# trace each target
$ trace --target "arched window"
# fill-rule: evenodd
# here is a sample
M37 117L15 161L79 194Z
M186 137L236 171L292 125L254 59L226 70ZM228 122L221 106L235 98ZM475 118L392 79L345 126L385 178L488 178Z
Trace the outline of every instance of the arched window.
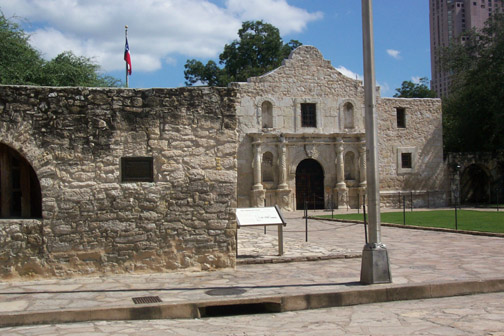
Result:
M5 145L0 144L0 218L38 218L42 217L41 192L39 181L31 165L16 151Z
M270 152L266 152L263 154L262 161L262 176L263 182L273 182L274 180L273 167L273 154Z
M344 160L344 170L345 180L355 180L356 178L355 153L351 152L347 152L345 155Z
M261 106L262 122L262 128L273 128L273 107L272 103L268 101L264 101Z
M345 104L343 109L344 121L344 128L354 128L354 105L349 102Z

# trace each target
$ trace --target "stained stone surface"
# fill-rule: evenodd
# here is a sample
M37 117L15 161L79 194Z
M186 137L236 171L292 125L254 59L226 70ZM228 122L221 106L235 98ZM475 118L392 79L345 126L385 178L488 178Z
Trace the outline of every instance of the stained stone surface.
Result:
M129 272L157 272L173 269L189 268L207 270L216 268L235 267L235 228L234 209L236 205L236 91L225 88L137 89L0 86L0 142L9 146L27 159L37 175L42 191L42 219L14 219L0 220L0 277L33 276L69 276ZM153 182L123 182L121 175L121 158L145 157L153 159Z

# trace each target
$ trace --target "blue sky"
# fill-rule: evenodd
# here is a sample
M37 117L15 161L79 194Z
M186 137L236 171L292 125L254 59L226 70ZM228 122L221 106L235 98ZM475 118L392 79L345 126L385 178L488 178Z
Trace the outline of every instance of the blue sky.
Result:
M205 63L209 59L217 60L225 44L234 40L242 21L261 19L278 27L285 42L295 38L304 44L316 46L333 66L349 76L361 78L363 74L361 16L361 1L357 0L106 0L0 0L0 7L7 17L18 16L26 19L20 21L24 29L31 34L31 42L48 60L64 50L72 50L75 54L89 57L102 66L103 72L124 80L124 24L129 26L128 34L134 72L130 78L130 87L139 88L184 86L184 65L187 59L195 58ZM382 96L392 96L404 80L416 80L421 77L430 77L429 25L428 0L374 0L373 5L375 49L376 79L381 88Z

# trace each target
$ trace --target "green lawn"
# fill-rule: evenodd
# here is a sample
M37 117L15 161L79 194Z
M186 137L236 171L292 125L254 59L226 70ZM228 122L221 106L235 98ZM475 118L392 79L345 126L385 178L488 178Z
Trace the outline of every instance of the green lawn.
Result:
M488 232L504 233L504 211L487 211L457 210L457 221L459 230L464 230ZM415 212L406 211L406 225L430 227L437 227L455 229L455 210L436 210L434 211L413 211ZM386 212L381 214L381 222L388 223L403 224L403 212ZM363 214L346 214L342 215L334 215L334 219L363 220ZM318 217L331 218L331 215L318 216Z

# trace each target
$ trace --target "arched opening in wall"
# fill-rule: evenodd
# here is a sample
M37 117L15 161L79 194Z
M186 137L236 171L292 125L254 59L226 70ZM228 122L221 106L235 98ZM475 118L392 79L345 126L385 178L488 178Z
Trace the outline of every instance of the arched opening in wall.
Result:
M324 172L322 167L316 160L310 159L305 159L298 164L296 171L296 208L299 210L304 209L304 202L307 202L308 209L324 209Z
M497 162L496 171L496 177L494 181L493 181L491 193L492 193L490 203L493 204L503 204L504 202L504 163L503 161L499 161Z
M273 128L273 107L272 103L268 101L264 101L261 106L262 126L262 128Z
M15 150L5 145L0 143L0 218L42 218L42 200L40 184L35 172L29 163Z
M272 182L274 181L273 168L273 154L270 152L266 152L263 154L261 166L262 174L262 182Z
M460 193L461 203L466 204L471 204L488 203L489 199L490 185L490 178L483 168L480 165L472 164L465 169L461 175L460 180Z
M356 178L355 154L354 153L350 151L345 154L344 161L344 172L345 180L355 180Z
M344 106L344 128L354 128L354 109L353 104L349 103L346 103Z

